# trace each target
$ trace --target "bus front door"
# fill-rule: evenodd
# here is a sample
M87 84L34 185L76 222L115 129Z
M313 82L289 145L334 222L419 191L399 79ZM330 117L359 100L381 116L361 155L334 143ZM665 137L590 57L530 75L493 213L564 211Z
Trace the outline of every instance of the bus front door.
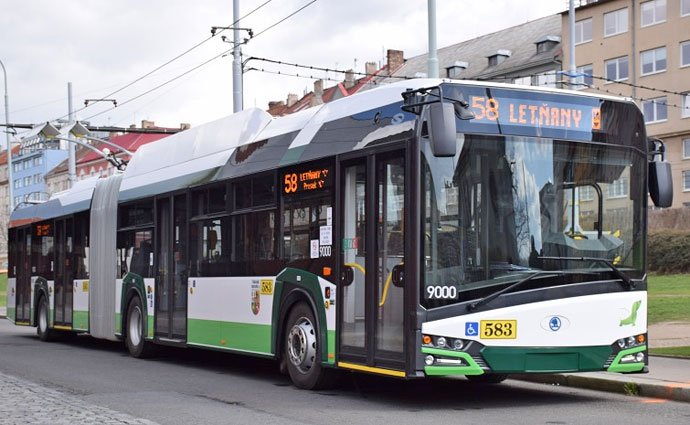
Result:
M338 328L340 333L339 363L342 367L404 376L404 292L402 276L404 249L405 178L404 153L389 154L374 155L343 163L341 179L341 230L343 238L341 245L341 280L339 297L340 321Z
M17 235L17 247L16 268L15 272L16 278L16 323L27 325L31 322L31 248L31 227L26 227L17 230L15 234Z
M73 293L73 287L74 283L73 274L74 265L72 264L73 258L73 218L55 221L56 253L56 262L55 285L54 323L56 327L65 327L71 329L72 319Z
M187 215L186 194L158 198L156 204L156 256L157 262L155 316L155 337L160 340L182 341L186 340L187 302Z

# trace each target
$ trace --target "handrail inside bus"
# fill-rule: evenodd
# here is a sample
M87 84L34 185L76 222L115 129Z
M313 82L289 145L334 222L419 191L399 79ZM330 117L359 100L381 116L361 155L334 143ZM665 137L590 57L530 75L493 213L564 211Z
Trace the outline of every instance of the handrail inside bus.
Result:
M379 303L379 307L384 306L387 299L388 289L392 281L392 269L385 282L383 292L381 299ZM354 267L361 271L363 275L366 275L366 271L363 266L357 263L347 263L343 265L345 266ZM404 263L402 262L397 265L401 265Z

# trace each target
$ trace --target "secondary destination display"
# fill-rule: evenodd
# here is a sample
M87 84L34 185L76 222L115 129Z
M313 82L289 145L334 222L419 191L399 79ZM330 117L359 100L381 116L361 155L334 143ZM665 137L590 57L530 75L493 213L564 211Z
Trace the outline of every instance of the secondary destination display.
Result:
M52 236L52 225L50 224L39 224L35 226L35 236L39 237L46 236Z
M290 169L284 172L281 180L283 183L283 194L289 195L299 193L323 191L332 187L332 169L328 166L319 167L318 165L313 167L301 167L297 169Z

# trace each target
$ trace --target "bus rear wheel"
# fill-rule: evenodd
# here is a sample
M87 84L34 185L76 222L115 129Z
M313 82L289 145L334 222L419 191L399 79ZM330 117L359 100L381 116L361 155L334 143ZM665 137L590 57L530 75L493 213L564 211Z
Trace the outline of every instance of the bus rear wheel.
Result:
M126 322L126 344L130 354L136 358L147 358L155 355L155 348L154 344L145 340L144 333L144 323L145 317L144 312L140 298L136 296L130 301L127 311Z
M49 328L49 309L47 300L45 296L41 296L38 303L37 331L38 336L41 341L50 341L54 340L55 336L54 331Z
M330 385L333 371L324 369L321 364L321 348L318 337L319 333L314 315L310 307L305 303L301 302L292 308L288 317L284 338L284 357L288 372L292 381L298 388L311 390L324 388Z

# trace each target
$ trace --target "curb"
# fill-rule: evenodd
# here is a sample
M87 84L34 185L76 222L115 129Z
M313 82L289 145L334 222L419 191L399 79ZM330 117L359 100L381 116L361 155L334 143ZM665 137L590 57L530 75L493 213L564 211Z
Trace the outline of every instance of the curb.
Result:
M570 374L541 374L539 375L511 375L510 378L530 382L573 387L617 393L626 395L671 400L690 403L690 384L675 383L671 382L663 383L640 382L636 380L620 380Z

